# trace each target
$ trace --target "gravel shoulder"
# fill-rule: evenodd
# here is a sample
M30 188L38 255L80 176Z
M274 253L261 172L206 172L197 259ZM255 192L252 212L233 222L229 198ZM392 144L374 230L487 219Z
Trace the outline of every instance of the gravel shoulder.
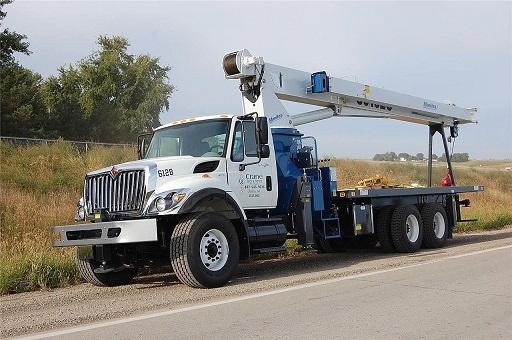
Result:
M411 254L389 254L380 252L379 248L364 250L352 250L339 254L317 254L313 252L300 253L295 256L266 260L258 260L240 264L236 277L226 286L215 289L193 289L181 284L173 273L168 273L135 278L130 285L118 287L96 287L90 284L85 284L53 290L0 296L1 332L3 338L50 330L161 310L170 309L262 292L330 278L348 276L366 272L396 267L493 248L512 245L512 226L501 230L472 234L456 234L445 248L434 250L424 250Z

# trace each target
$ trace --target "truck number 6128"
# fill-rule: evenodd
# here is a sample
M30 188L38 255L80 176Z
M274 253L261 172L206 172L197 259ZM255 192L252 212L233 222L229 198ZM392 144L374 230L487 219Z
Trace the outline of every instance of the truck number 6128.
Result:
M163 170L158 170L158 176L161 177L172 176L173 174L173 169L161 169Z

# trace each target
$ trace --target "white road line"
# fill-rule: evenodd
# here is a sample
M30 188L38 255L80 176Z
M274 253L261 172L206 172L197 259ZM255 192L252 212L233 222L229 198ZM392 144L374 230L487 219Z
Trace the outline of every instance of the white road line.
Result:
M115 320L97 323L55 331L14 338L15 339L33 340L69 334L105 327L149 319L201 309L227 304L268 296L292 291L325 285L332 283L386 273L426 265L443 261L471 256L489 252L512 248L512 245L478 251L460 255L456 255L445 258L394 268L364 273L343 277L328 279L316 282L308 283L286 288L278 289L272 291L259 293L225 300L171 310L143 315Z

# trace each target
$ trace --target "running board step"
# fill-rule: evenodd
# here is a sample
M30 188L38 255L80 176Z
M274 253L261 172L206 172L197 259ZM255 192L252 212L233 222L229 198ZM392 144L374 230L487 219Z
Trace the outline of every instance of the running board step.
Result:
M286 247L282 246L280 247L272 247L255 249L254 248L253 253L263 254L264 253L277 252L281 252L289 250Z

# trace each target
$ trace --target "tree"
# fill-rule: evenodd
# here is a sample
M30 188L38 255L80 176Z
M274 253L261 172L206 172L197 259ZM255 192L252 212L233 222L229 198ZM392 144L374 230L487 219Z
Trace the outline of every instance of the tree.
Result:
M167 73L171 70L168 66L163 67L159 65L159 59L146 55L133 56L127 53L128 42L125 38L100 36L98 40L100 49L78 63L75 67L59 68L59 75L50 77L44 82L40 75L19 65L15 59L15 52L30 54L29 47L26 36L4 29L0 34L0 66L0 102L2 134L7 136L59 138L108 142L132 142L138 134L145 133L160 125L159 115L163 108L169 110L169 98L175 88L168 81ZM2 7L14 0L0 0L0 22L7 16Z
M42 76L25 68L14 62L9 62L2 65L0 72L0 101L1 125L2 135L7 136L30 137L42 137L42 132L39 117L42 110L39 99L39 90L42 80Z
M167 66L163 67L159 65L159 59L146 55L133 56L127 53L128 42L125 38L117 36L111 37L101 36L98 40L99 50L79 62L76 67L60 68L58 77L50 77L44 85L44 100L51 114L51 125L46 128L65 138L83 139L104 142L132 142L138 134L145 133L160 125L159 114L164 109L169 110L169 98L175 87L169 83L167 74L171 68ZM82 138L76 137L76 127L83 134ZM75 124L75 129L64 128L66 124Z
M378 161L394 161L398 160L398 157L395 152L387 152L384 154L376 154L373 159L373 160Z
M469 161L469 154L467 153L454 153L452 156L452 161L455 162L465 162Z
M5 63L15 62L14 52L18 52L23 53L28 55L32 52L28 51L29 43L23 40L27 39L27 35L22 35L15 32L11 32L7 29L0 32L0 63L2 64L2 68ZM3 6L9 4L13 2L13 0L0 0L0 24L6 16L6 12L3 11Z
M453 153L451 156L451 161L454 162L464 162L469 161L469 154L467 153ZM441 157L438 158L439 162L440 161L446 162L447 160L446 154L444 152Z
M2 135L9 136L17 136L34 137L41 136L42 131L38 123L37 117L42 109L39 99L39 88L42 81L41 75L23 67L15 60L14 52L20 52L28 55L32 52L28 51L29 43L24 40L28 37L5 29L0 32L0 110ZM0 0L0 23L6 16L6 12L3 11L3 6L12 3L12 0Z
M421 161L424 159L424 154L422 153L417 153L416 158L416 160Z
M397 157L399 158L397 159L402 159L402 158L406 160L411 160L412 158L412 157L410 154L406 153L399 153Z
M43 126L48 138L53 138L62 137L69 140L84 140L87 133L84 129L88 130L87 122L84 118L80 105L81 85L81 81L78 72L74 69L70 67L66 69L61 66L58 77L50 76L41 87L42 99L46 108Z

